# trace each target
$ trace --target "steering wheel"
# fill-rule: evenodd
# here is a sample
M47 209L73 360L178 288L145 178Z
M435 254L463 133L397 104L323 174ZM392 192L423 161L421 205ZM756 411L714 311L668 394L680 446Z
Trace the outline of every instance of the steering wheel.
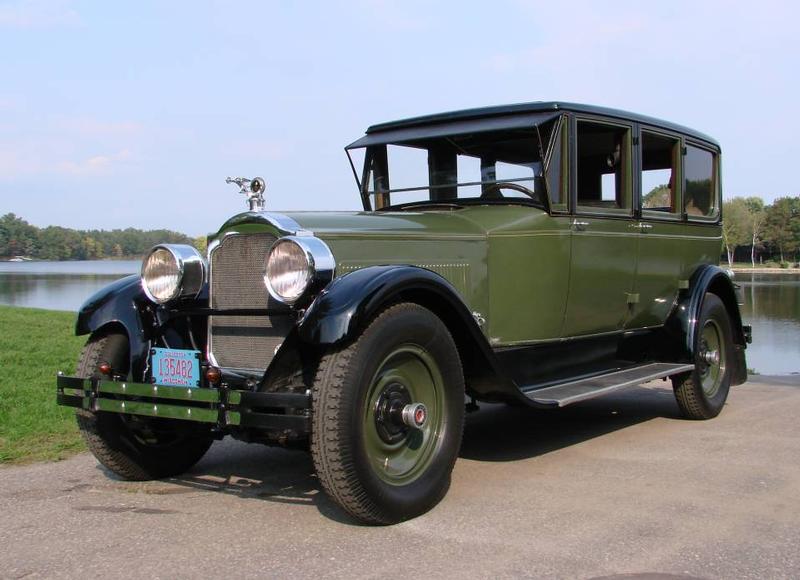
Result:
M500 192L501 189L511 189L524 194L534 199L537 199L537 194L533 191L519 184L511 182L493 182L495 183L488 184L483 191L480 197L483 199L494 197L491 192L498 192L500 198L504 197Z

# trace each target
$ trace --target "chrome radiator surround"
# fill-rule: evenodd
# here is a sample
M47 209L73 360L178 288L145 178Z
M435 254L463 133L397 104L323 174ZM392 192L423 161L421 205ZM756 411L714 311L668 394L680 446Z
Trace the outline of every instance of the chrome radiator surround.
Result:
M214 309L261 309L271 307L272 301L263 282L265 258L278 237L270 233L258 233L246 234L232 233L226 235L209 249L209 291L210 307ZM293 318L285 316L243 316L211 315L208 321L208 341L207 356L211 364L228 369L263 373L293 326Z

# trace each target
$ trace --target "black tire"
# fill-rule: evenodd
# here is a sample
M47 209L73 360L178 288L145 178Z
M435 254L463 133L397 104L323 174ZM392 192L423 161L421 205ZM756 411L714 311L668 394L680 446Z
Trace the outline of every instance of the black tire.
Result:
M723 303L715 294L706 293L697 324L697 332L695 340L695 371L672 377L673 387L678 405L684 417L697 420L715 418L721 411L726 401L730 386L733 361L733 343L731 326L728 313ZM718 362L713 362L713 354L716 350L720 356ZM711 360L706 359L706 353L712 353ZM717 343L710 346L709 341L713 342L716 335ZM708 339L705 335L710 335L713 339Z
M187 434L185 428L168 419L138 419L116 413L94 412L78 409L76 413L77 423L89 449L101 464L125 480L142 481L174 476L185 472L201 459L213 441L209 434L203 432ZM76 374L80 377L99 376L98 365L102 362L109 362L117 375L128 375L128 340L126 334L112 333L91 336L81 353Z
M389 307L376 316L355 341L343 348L326 354L319 364L312 390L312 423L311 452L317 474L327 494L348 513L361 522L371 524L393 524L426 513L443 498L449 487L451 473L460 448L464 421L464 377L457 348L445 325L430 311L416 304L402 303ZM428 407L428 422L420 429L390 426L399 430L390 444L375 437L382 433L389 437L382 426L385 416L378 412L382 398L390 390L407 388L407 396L440 401ZM381 467L375 456L375 448L384 445L393 445ZM417 454L417 463L405 459L404 454ZM393 474L395 457L401 467ZM418 381L404 380L410 376L423 377ZM392 366L410 371L405 375ZM397 387L393 380L409 384Z

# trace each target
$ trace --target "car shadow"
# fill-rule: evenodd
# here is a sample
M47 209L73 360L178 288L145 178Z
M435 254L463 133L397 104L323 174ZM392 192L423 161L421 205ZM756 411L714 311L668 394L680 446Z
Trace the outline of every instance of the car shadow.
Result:
M306 452L246 444L228 438L214 444L208 454L192 469L183 475L165 480L172 484L198 491L221 493L238 496L244 499L314 507L324 516L339 523L358 526L359 522L348 515L329 499L323 491L315 472L310 454Z
M680 415L671 388L666 387L634 388L558 410L538 410L494 404L481 404L481 409L467 417L460 457L472 460L492 462L505 462L529 459L637 424L657 418L679 419ZM215 492L268 502L312 506L327 518L346 525L361 525L332 502L322 490L309 454L305 452L247 444L228 439L215 443L202 461L186 474L165 480L188 491ZM168 493L156 488L150 493Z
M653 383L650 387L629 388L617 393L582 402L560 409L547 410L533 409L503 405L481 405L481 411L467 416L460 457L474 460L496 462L521 460L535 457L631 426L657 418L682 419L670 383Z

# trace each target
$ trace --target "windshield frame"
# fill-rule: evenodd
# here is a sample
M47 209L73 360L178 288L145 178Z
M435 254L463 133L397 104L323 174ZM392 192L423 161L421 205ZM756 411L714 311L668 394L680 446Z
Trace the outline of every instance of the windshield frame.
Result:
M554 110L543 112L497 116L428 124L410 127L406 126L381 130L369 129L365 135L345 148L365 211L374 211L372 199L378 193L384 194L388 192L369 192L369 180L376 146L385 146L418 147L421 142L434 143L440 140L454 145L452 139L472 134L498 133L518 129L528 130L535 133L535 149L538 154L538 168L530 167L534 174L531 178L482 180L459 183L449 183L443 187L455 187L485 185L500 182L520 182L531 181L539 199L529 198L539 206L543 206L549 211L548 155L556 132L552 128L557 126L564 111ZM394 204L390 200L381 207L397 207L421 203L441 204L443 200L418 200ZM441 185L419 186L389 189L388 193L439 189ZM363 150L363 167L359 175L351 150ZM514 202L528 198L509 197L499 201ZM449 201L459 204L464 200L477 198L455 198ZM550 124L550 131L542 135L541 127Z
M426 184L407 187L390 188L385 191L370 191L370 184L376 156L383 156L383 166L388 175L392 175L385 158L388 146L427 149L407 142L395 143L377 143L363 147L349 147L345 149L354 176L365 211L377 211L387 207L400 208L411 205L420 206L425 204L438 205L447 204L462 205L462 202L471 201L470 205L480 205L482 201L492 201L491 205L497 205L497 202L519 204L519 200L526 201L523 205L532 205L549 210L549 194L548 190L546 156L550 148L550 143L543 144L539 126L525 127L535 133L535 150L538 158L527 165L532 172L530 177L495 178L440 184ZM527 197L507 197L496 200L473 197L438 199L429 198L391 204L391 193L428 192L429 197L433 191L491 185L504 183L520 184L533 195L523 192ZM364 151L364 159L360 177L351 151L360 150ZM384 204L376 200L373 208L373 198L386 195ZM451 138L442 136L441 142L453 144ZM428 145L435 144L439 139L427 141ZM464 156L475 157L464 151ZM552 140L552 132L548 141Z

